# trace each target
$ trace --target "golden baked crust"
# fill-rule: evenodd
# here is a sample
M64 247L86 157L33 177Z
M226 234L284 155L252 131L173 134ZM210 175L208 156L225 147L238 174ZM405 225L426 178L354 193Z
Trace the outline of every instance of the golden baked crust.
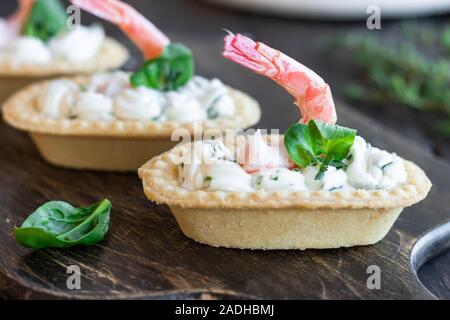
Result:
M44 159L51 164L67 168L78 169L100 170L136 173L137 169L150 158L170 149L178 143L167 138L142 138L130 137L132 138L73 136L66 136L49 134L31 133L30 136Z
M404 208L378 209L310 209L288 208L266 209L211 209L183 208L176 206L169 206L182 232L188 237L198 242L217 247L224 247L246 249L262 249L266 250L279 249L323 249L375 244L385 236L401 212Z
M425 198L431 187L431 182L420 168L410 161L403 160L408 176L407 182L395 188L382 190L365 190L361 189L352 191L345 190L341 191L298 191L294 192L284 191L268 191L260 190L252 192L235 192L196 190L187 190L179 185L178 178L177 164L184 153L191 144L178 145L178 146L167 152L150 160L138 170L139 175L143 182L144 192L149 199L159 203L186 208L216 208L239 209L250 208L265 209L288 208L317 209L382 209L407 207ZM237 145L242 144L244 139L237 140ZM236 147L226 144L231 149ZM277 139L275 135L270 140Z
M62 119L52 119L40 113L35 106L36 96L48 85L49 81L42 81L31 85L16 93L3 104L3 116L6 122L14 127L31 132L59 135L94 136L117 137L170 137L174 129L187 129L186 133L192 134L209 128L223 130L237 128L246 128L257 123L260 118L260 111L259 104L247 94L231 88L228 89L236 104L236 112L233 116L223 117L216 119L185 123L174 121L167 121L161 122L155 121L121 120L108 121L102 120ZM87 83L89 76L69 78L80 84Z
M89 61L77 63L69 62L62 60L58 60L54 61L50 64L45 65L31 64L17 64L6 60L0 61L0 77L30 77L28 78L37 77L35 78L43 77L74 74L91 73L103 70L114 69L119 67L126 62L129 56L128 50L122 45L114 39L106 37L98 53L95 58Z

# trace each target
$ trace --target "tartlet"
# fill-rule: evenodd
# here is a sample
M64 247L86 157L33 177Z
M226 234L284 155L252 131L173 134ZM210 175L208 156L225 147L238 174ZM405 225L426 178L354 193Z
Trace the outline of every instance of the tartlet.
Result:
M225 57L275 81L295 97L302 116L299 122L289 127L284 135L263 136L259 130L254 134L208 138L179 146L152 159L138 170L148 200L168 205L185 235L199 242L213 246L248 249L322 249L374 244L385 236L403 209L425 198L432 185L422 170L413 163L373 146L356 134L356 130L335 125L337 118L330 88L321 77L305 66L277 50L239 34L230 34L225 37Z
M306 191L269 191L259 190L252 192L236 192L197 190L187 190L180 185L178 177L178 166L181 158L192 145L180 145L150 160L139 169L139 175L142 180L144 191L149 200L168 205L185 235L199 242L213 246L248 249L287 249L334 248L374 244L385 236L403 209L425 198L431 187L431 183L422 170L412 162L404 160L405 168L408 175L407 182L395 188L379 190ZM235 145L225 145L231 149L244 146L245 139L239 139ZM280 140L280 136L270 136L271 142Z
M125 63L129 56L127 49L114 39L106 37L95 59L80 63L69 63L62 61L57 61L49 65L22 65L18 66L8 61L0 61L0 102L5 100L13 93L37 81L49 79L63 76L67 76L79 74L89 74L101 71L105 71L119 67Z
M29 132L43 157L50 163L68 168L125 171L135 171L149 158L173 147L180 138L186 139L207 129L222 131L229 129L245 128L259 122L260 114L258 103L246 94L225 86L219 79L208 80L194 75L194 64L191 50L182 44L174 43L141 14L128 4L115 0L71 0L72 3L119 26L142 52L145 62L139 69L132 73L117 71L113 73L100 73L89 76L54 80L36 83L17 93L4 103L3 109L5 121L16 128ZM178 139L171 137L175 133ZM102 58L98 63L105 63Z
M3 105L3 119L12 126L29 133L44 159L53 164L70 168L121 171L135 171L151 157L169 149L179 141L171 141L172 131L183 128L182 132L191 134L198 133L210 128L222 131L232 128L246 128L258 122L260 117L259 103L244 93L228 87L230 96L234 99L236 110L232 116L186 123L174 121L165 121L113 120L53 119L37 111L36 105L38 96L51 81L42 81L29 86L10 97ZM90 80L90 76L80 76L70 79L80 84L85 84Z
M53 1L42 1L24 0L18 2L18 7L15 13L8 17L0 19L0 102L5 100L12 93L36 81L61 76L67 76L79 74L86 74L118 68L125 63L129 55L127 49L114 39L105 36L103 29L96 25L89 27L79 25L68 28L67 25L70 20L66 13L66 9L59 0Z

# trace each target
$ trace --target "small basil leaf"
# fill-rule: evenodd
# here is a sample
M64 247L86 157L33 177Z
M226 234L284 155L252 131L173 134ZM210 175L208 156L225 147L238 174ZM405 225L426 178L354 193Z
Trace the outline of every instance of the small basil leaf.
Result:
M16 240L22 245L26 247L36 249L48 247L58 247L62 248L67 246L66 242L60 240L52 234L40 228L34 227L24 227L18 228L16 227L14 232Z
M347 165L341 161L333 161L335 160L331 161L330 165L331 165L337 168L338 169L346 169L347 167Z
M172 43L166 47L161 56L151 60L146 61L142 67L131 75L130 80L131 84L135 87L142 86L165 91L174 90L184 85L193 77L194 71L194 64L191 50L182 44Z
M308 123L308 127L315 139L316 147L316 151L326 156L333 156L333 161L339 161L345 158L347 155L351 146L353 145L356 134L356 130L319 121L312 120Z
M309 130L307 125L301 124L294 124L289 128L285 134L284 138L284 142L288 153L292 161L296 164L302 167L305 167L310 164L314 161L314 156L315 152L314 145L314 139L311 134Z
M328 165L339 164L347 155L354 142L356 134L356 130L326 123L320 121L312 120L307 125L298 123L291 126L285 134L284 140L287 151L292 161L301 167L305 167L309 165L320 165L320 171L326 171Z
M89 214L89 210L83 208L77 209L68 203L61 201L50 201L40 207L23 222L22 227L37 227L42 229L49 233L56 235L64 233L75 227L86 219L85 216Z
M106 199L86 208L75 208L66 202L60 201L52 201L47 203L40 207L26 219L20 228L15 228L15 236L17 241L24 246L36 249L48 247L67 247L79 244L88 245L93 244L103 239L108 229L110 211L112 206L109 200Z
M22 32L25 35L39 38L44 41L48 41L52 37L56 35L60 32L66 29L67 16L63 6L59 0L36 0L27 19L24 24Z
M92 244L102 240L109 227L109 213L111 208L111 204L107 199L94 205L89 208L92 212L87 219L73 229L65 233L58 236L58 239L71 242L75 242L78 244Z
M320 164L319 172L322 172L323 174L327 171L328 167L333 161L334 156L332 154L330 155L324 157L326 158L323 158L323 162L322 160Z

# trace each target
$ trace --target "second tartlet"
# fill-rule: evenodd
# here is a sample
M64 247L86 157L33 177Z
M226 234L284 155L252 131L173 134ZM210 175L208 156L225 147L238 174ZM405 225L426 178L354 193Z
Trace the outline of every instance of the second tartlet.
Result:
M38 80L78 74L86 74L103 71L120 67L128 58L128 50L114 39L105 36L103 28L99 25L85 26L79 25L69 29L66 24L68 18L64 8L58 0L18 0L19 8L12 16L5 18L0 18L0 101L3 101L14 92Z
M207 129L220 130L245 128L259 122L260 110L257 102L246 94L226 86L218 79L209 80L195 75L191 50L181 44L171 43L167 37L133 8L117 0L101 1L72 0L75 4L116 24L133 40L143 53L146 62L140 69L131 74L120 71L40 82L32 85L17 93L3 104L3 115L6 122L16 128L29 132L43 157L50 163L69 168L123 171L134 171L151 157L171 148L178 142L170 137L175 133L190 137Z

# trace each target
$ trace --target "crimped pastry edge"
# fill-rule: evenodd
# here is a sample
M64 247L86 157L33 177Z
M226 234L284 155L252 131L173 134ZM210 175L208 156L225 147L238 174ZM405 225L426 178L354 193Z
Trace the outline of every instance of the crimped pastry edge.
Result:
M0 62L0 78L15 77L20 77L35 78L61 75L65 75L85 73L91 73L99 71L118 68L125 63L129 56L128 50L121 44L112 38L106 37L95 58L89 61L77 63L69 62L61 59L53 61L49 64L40 65L38 64L19 64L6 60Z
M52 119L38 112L34 106L35 98L53 79L39 82L26 87L15 94L6 101L3 106L3 116L6 122L15 128L31 132L61 135L92 136L117 137L171 137L173 131L177 129L184 129L186 134L196 134L208 129L218 129L222 131L229 129L238 129L250 127L259 121L261 114L258 102L246 94L238 90L228 87L229 92L236 104L236 113L232 116L223 117L187 123L175 121L163 121L115 120L111 121L99 120L65 119ZM80 84L87 83L91 76L80 76L68 78L59 78L72 80Z
M408 177L407 182L397 187L389 189L373 190L359 189L355 190L319 191L269 191L259 190L252 192L237 192L194 190L187 190L178 184L177 161L185 148L189 148L190 144L177 145L171 150L151 159L138 170L139 176L142 180L144 192L148 199L158 203L185 208L233 208L237 209L252 208L264 209L277 208L330 209L353 209L400 208L410 206L424 199L428 193L432 184L426 175L418 166L411 162L403 159ZM272 135L271 140L275 139Z

